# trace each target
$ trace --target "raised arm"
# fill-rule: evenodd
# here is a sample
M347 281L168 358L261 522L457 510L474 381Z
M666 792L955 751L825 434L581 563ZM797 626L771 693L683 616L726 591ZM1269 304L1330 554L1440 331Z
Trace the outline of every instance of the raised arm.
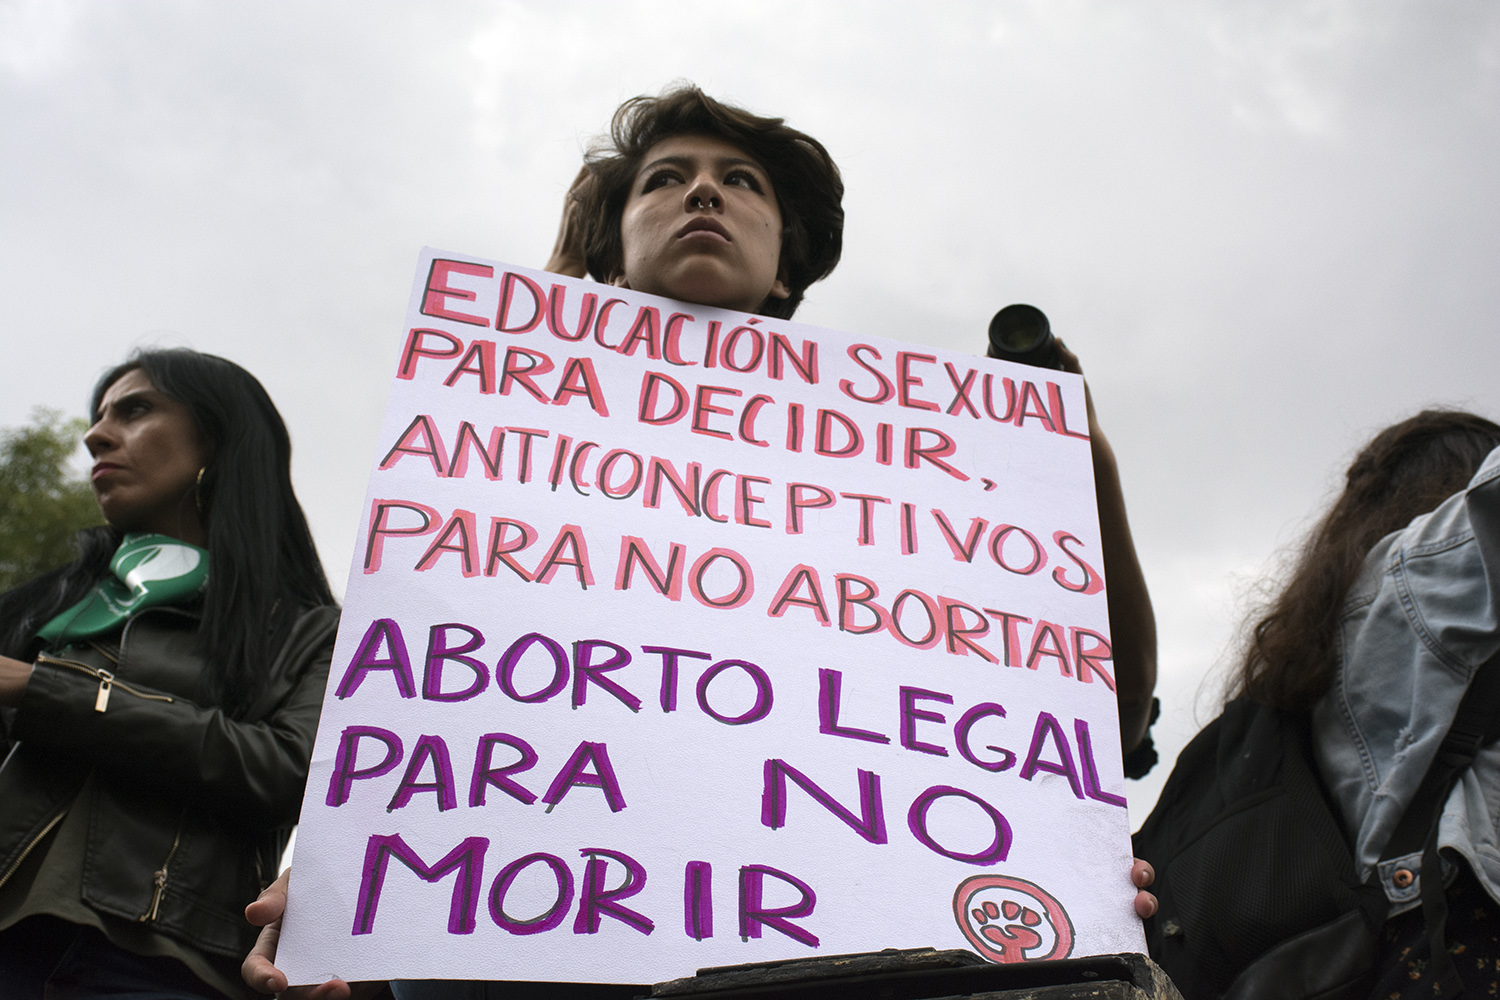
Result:
M593 174L586 164L575 177L566 194L557 236L551 255L544 268L548 272L579 278L587 277L587 270L582 242L582 230L579 218L580 207L578 193L593 181Z
M1150 721L1157 668L1157 638L1153 608L1130 530L1115 454L1099 424L1092 398L1085 382L1086 402L1107 586L1108 606L1119 709L1122 749L1127 753L1139 746L1145 738ZM1081 365L1076 355L1058 341L1064 370L1083 375Z

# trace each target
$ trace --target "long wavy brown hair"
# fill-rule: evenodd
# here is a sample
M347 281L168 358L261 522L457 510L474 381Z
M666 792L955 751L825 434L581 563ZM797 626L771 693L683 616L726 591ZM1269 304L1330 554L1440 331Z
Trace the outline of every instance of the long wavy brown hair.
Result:
M1230 691L1281 709L1307 709L1329 690L1337 663L1337 631L1347 593L1359 575L1366 556L1381 538L1402 528L1465 487L1490 451L1500 445L1500 426L1479 416L1455 410L1426 410L1379 433L1359 454L1346 474L1346 489L1310 534L1288 582L1251 630L1244 659Z

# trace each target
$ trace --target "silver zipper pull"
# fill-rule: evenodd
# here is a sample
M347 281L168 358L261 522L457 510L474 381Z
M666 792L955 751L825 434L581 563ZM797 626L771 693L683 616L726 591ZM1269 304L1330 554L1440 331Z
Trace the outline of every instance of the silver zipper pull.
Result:
M112 688L113 675L109 671L99 670L100 681L95 703L94 710L101 713L106 711Z
M165 866L154 873L153 880L155 886L150 910L139 918L140 922L156 921L164 892L167 876L167 870Z

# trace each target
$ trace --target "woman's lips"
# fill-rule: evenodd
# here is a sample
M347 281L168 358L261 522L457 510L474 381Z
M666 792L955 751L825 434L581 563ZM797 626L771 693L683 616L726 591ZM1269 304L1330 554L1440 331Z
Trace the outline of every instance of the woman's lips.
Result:
M120 470L123 467L113 463L101 462L95 464L92 469L91 476L91 480L96 481L102 477L112 472Z
M727 229L715 219L707 217L699 217L690 221L678 231L677 238L681 239L697 233L716 236L726 242L732 242Z

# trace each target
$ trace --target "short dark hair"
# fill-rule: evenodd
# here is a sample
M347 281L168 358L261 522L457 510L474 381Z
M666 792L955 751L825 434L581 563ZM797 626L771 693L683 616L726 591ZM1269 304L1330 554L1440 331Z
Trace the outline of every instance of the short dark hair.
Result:
M186 407L211 454L198 485L197 500L202 507L211 562L198 636L211 664L203 679L204 699L238 718L249 712L265 687L266 671L301 610L335 603L290 478L290 440L282 418L260 382L244 368L223 358L187 349L149 349L135 352L127 361L108 370L93 387L89 420L96 419L106 390L129 371L140 370L156 390ZM0 596L0 653L24 657L39 628L59 612L81 599L106 572L120 536L106 525L79 533L79 556L69 565Z
M786 299L768 298L760 311L775 318L791 318L809 285L829 275L841 257L844 214L841 203L844 188L839 170L822 143L785 124L782 118L762 117L711 98L694 85L678 85L657 96L639 96L624 102L614 114L608 137L592 147L585 159L596 180L579 193L585 262L594 280L608 281L623 268L622 216L636 173L652 145L677 135L704 135L728 141L755 159L768 172L783 220L780 266L791 294Z

